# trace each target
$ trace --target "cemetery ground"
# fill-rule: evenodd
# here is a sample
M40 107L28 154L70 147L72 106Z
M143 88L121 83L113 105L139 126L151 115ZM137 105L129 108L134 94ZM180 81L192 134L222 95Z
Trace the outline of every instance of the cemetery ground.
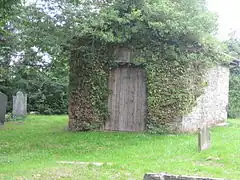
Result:
M97 179L120 179L124 180L143 179L144 174L150 172L167 172L173 174L193 175L204 176L219 178L240 179L240 120L229 120L230 125L227 127L219 127L211 129L211 133L212 147L206 151L198 152L197 145L197 134L165 135L154 135L143 133L98 132L83 132L79 133L69 132L66 129L68 121L66 116L29 116L23 121L17 121L7 122L4 126L0 128L0 180L17 179L74 179L78 180ZM92 162L114 163L100 166L93 165L69 164L60 164L59 161Z

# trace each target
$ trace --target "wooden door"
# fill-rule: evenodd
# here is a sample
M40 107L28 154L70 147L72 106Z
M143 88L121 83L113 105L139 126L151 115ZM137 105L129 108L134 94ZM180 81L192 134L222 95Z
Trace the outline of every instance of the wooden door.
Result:
M114 131L143 131L145 127L146 110L147 106L146 99L146 93L145 72L143 69L135 67L121 67L114 69L110 72L109 83L109 87L111 91L108 102L108 107L110 115L110 119L105 122L104 129Z

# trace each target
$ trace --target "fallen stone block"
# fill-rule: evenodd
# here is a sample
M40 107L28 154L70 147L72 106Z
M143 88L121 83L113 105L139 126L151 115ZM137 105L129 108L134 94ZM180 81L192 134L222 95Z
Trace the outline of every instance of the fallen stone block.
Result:
M147 175L146 173L143 180L230 180L228 179L215 178L201 177L188 176L178 175L172 175L164 173L158 173L160 174L154 173L148 173Z
M88 165L101 166L105 164L108 165L113 165L113 163L109 163L97 162L84 162L70 161L58 161L57 164L65 164L80 165Z

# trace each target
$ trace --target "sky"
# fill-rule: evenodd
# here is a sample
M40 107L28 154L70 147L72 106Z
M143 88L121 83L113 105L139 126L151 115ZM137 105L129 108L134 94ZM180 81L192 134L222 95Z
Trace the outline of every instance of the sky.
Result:
M240 20L239 22L240 16L240 0L208 0L208 4L209 10L216 12L219 16L219 29L218 36L221 40L225 40L228 39L228 34L233 31L236 31L236 35L240 38Z

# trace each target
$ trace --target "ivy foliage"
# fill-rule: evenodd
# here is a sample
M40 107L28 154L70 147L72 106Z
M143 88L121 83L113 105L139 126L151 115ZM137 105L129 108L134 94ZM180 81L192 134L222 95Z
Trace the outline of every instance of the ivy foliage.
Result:
M216 16L208 11L206 5L205 1L201 0L127 0L121 1L115 0L109 1L95 1L79 2L75 10L77 15L75 20L78 22L76 27L79 31L75 33L67 48L71 52L70 65L70 106L69 110L70 122L70 129L75 130L87 130L101 126L107 115L107 108L103 101L108 94L107 85L108 73L115 60L114 51L117 47L126 47L134 51L135 57L132 62L138 64L144 64L147 71L148 99L148 116L146 128L152 131L165 126L174 121L174 119L181 116L190 111L195 104L197 97L201 94L205 84L202 78L203 73L209 65L221 62L223 59L219 53L221 46L213 37L216 27Z

